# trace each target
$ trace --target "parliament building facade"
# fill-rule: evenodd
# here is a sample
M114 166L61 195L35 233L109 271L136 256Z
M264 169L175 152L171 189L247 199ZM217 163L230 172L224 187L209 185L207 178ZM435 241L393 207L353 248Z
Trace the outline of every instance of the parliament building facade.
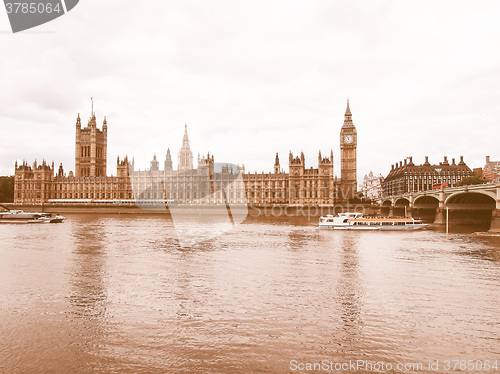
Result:
M243 165L216 163L213 155L198 157L198 165L195 169L186 126L178 160L178 168L174 169L169 148L162 169L155 155L148 170L135 170L133 160L117 158L117 176L107 176L107 122L105 116L101 129L97 126L95 112L83 129L79 114L76 121L75 158L75 172L65 173L62 164L56 169L54 163L49 164L44 161L30 165L25 161L15 167L14 199L16 204L73 203L97 204L136 203L140 201L168 201L183 204L252 204L257 206L274 205L290 205L294 206L315 205L321 206L345 203L357 195L356 166L357 135L348 101L343 124L340 131L341 165L341 178L334 177L333 150L325 157L319 151L317 168L305 168L305 155L295 156L290 151L288 159L289 173L284 172L277 153L274 164L274 171L269 173L246 173Z

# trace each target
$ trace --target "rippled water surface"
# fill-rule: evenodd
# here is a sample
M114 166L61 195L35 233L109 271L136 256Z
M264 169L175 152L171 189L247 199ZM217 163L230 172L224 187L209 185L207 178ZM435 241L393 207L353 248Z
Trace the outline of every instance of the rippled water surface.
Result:
M496 238L478 238L468 233L453 233L448 241L442 232L429 230L418 232L358 232L317 230L316 221L253 219L218 237L187 248L179 247L171 221L158 216L111 216L71 215L62 224L21 226L0 225L0 373L284 373L293 372L289 362L368 360L395 363L453 359L500 360L500 241Z

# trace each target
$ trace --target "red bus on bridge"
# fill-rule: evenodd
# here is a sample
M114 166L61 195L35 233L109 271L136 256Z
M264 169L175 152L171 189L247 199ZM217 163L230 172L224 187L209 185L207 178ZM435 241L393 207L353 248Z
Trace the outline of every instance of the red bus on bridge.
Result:
M433 186L433 190L436 189L446 188L449 187L448 183L443 183L445 184L435 185Z

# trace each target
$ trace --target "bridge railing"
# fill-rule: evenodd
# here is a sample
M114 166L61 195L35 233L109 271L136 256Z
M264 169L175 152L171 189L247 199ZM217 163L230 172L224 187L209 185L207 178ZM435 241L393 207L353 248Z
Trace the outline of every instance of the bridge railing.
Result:
M496 188L500 183L491 182L491 183L480 184L470 185L461 186L447 187L436 189L431 189L419 191L408 192L398 195L387 195L382 198L382 202L392 198L397 198L413 194L413 196L423 194L423 195L430 194L437 194L440 190L447 191L459 191L468 190Z

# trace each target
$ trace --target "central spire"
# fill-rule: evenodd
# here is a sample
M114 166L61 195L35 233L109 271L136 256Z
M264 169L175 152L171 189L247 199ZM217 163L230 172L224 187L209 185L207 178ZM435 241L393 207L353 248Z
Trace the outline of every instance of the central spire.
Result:
M187 124L185 124L185 129L184 133L182 146L179 152L179 157L178 170L192 170L193 168L193 158L192 153L190 149L189 140L187 130Z
M187 124L185 124L185 129L183 139L183 146L185 146L189 147L189 140L187 130Z

